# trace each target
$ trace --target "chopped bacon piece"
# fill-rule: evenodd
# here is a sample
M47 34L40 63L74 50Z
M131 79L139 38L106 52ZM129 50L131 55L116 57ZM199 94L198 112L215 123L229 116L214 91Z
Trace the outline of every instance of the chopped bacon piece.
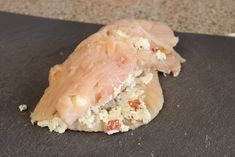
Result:
M112 120L108 121L107 128L107 130L120 130L120 124L119 120L115 119L117 120Z
M141 102L137 99L129 101L128 100L128 104L136 110L139 108L140 103Z

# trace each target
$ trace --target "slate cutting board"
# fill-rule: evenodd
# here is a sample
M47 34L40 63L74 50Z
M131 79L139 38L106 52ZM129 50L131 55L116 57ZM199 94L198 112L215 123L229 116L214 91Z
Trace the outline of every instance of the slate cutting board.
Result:
M109 157L128 156L141 157L145 156L166 157L181 157L185 156L194 157L198 156L205 157L230 157L235 156L235 38L183 33L175 33L179 36L180 41L176 48L187 60L183 67L182 72L179 77L175 78L169 76L166 78L161 75L160 79L164 93L165 99L165 103L163 108L158 117L149 124L136 130L111 136L101 133L89 133L68 131L64 134L51 133L46 129L31 125L29 117L30 113L34 108L48 84L47 80L49 67L57 63L62 63L73 50L79 42L89 35L95 32L101 27L100 25L88 24L47 19L11 14L0 12L0 108L0 157L15 156L29 157L54 156L96 156ZM25 112L19 112L18 105L24 103L29 106L29 110Z

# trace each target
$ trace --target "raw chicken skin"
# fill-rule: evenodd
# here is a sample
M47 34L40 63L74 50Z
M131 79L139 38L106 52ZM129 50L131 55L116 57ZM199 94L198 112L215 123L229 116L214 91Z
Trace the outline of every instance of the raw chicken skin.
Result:
M153 22L141 20L122 20L106 26L80 43L74 51L63 64L54 66L50 71L49 78L49 86L40 100L31 116L33 122L37 122L51 119L54 117L60 117L67 125L69 129L77 119L82 116L88 109L92 105L104 104L116 96L115 89L119 87L128 77L134 70L149 70L147 69L157 70L169 74L171 71L176 77L180 71L180 63L184 61L174 50L173 47L178 41L169 27L164 24L157 22ZM158 55L160 59L156 59Z

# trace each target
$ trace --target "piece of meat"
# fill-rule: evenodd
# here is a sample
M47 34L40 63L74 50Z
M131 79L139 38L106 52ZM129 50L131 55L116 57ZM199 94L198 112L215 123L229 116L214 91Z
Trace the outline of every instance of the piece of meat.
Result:
M85 116L91 106L96 106L103 105L116 97L120 92L115 91L124 83L135 70L147 71L157 70L169 74L171 71L176 77L180 71L180 63L185 60L172 49L178 41L170 28L166 25L161 23L141 20L121 20L106 26L80 43L74 51L63 64L57 65L50 69L49 80L49 86L40 100L31 116L32 122L41 122L46 120L50 120L56 117L60 118L67 127L74 130L82 130L79 125L78 120ZM163 101L163 97L160 85L156 76L150 84L143 87L146 91L147 95L145 100L148 105L151 114L154 118L161 108ZM104 124L98 124L96 131L102 131ZM85 131L92 131L86 128ZM156 104L161 107L156 108Z

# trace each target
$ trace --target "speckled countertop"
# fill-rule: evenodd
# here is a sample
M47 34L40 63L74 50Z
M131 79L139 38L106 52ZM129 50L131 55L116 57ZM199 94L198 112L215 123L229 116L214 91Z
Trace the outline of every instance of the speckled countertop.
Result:
M190 32L225 35L229 33L235 33L235 0L8 0L10 1L0 0L0 11L4 11L24 14L59 19L97 23L104 24L117 19L128 18L139 18L157 20L165 22L172 28L177 31L186 32Z

